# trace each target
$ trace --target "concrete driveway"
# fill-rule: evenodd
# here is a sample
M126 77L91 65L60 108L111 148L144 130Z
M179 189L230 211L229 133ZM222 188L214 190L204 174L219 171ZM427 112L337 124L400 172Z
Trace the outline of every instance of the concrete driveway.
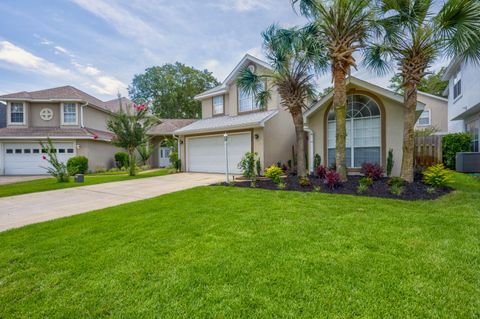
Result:
M34 175L30 175L28 176L0 176L0 185L10 184L15 183L21 182L34 180L47 178L50 176L46 175L38 175L32 176Z
M223 181L225 175L213 174L185 173L170 175L94 185L67 189L36 193L0 198L0 231L49 220L78 214L135 201L146 199L173 192L211 184Z

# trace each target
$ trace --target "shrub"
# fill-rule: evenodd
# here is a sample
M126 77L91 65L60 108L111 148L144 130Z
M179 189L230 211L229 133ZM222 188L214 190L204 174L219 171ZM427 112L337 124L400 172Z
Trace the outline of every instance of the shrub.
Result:
M359 184L357 188L357 193L361 194L362 193L363 193L368 190L369 186L365 184Z
M252 180L256 179L255 170L255 164L256 160L255 158L257 154L253 152L247 152L242 158L240 162L238 163L238 167L242 172L243 176L244 176Z
M103 166L96 166L95 169L95 173L105 173L107 171L105 167Z
M273 182L278 185L279 184L282 182L281 177L282 174L284 173L282 169L279 167L275 165L271 165L265 172L265 176L271 179L272 179Z
M389 190L391 194L398 196L400 196L402 195L404 191L404 187L396 184L395 184L391 186Z
M77 156L70 158L67 162L67 166L68 174L71 176L78 174L85 174L88 170L88 160L86 157L82 156Z
M454 133L443 136L442 141L443 160L446 167L451 169L455 169L456 162L455 157L456 157L456 153L461 152L467 152L471 151L471 144L472 140L470 134L466 133Z
M178 152L174 151L171 151L169 155L169 160L171 164L171 165L178 173L181 169L181 160L179 159Z
M299 178L299 185L303 187L307 187L311 185L310 179L306 176L303 176Z
M321 156L319 154L315 154L314 158L313 167L315 167L315 168L320 166L321 164Z
M121 169L129 166L129 159L128 153L124 152L118 152L114 154L115 160L115 161L117 168Z
M316 184L313 188L313 191L316 192L321 192L321 187L317 185Z
M321 179L324 179L327 171L325 167L321 165L320 165L318 166L317 166L315 171L316 175Z
M388 185L391 186L395 186L393 185L399 186L403 186L405 182L402 178L398 177L391 177L388 181Z
M281 181L281 182L277 184L277 188L280 190L284 190L286 187L286 186L285 182Z
M256 161L256 170L257 176L261 176L262 171L261 168L261 163L259 157Z
M364 163L363 165L362 163L361 173L366 177L372 178L374 181L380 179L383 175L383 169L379 164L369 163Z
M423 174L423 180L425 184L435 187L443 187L447 185L452 179L452 174L449 169L445 168L443 164L438 164L431 166L426 169Z
M48 167L44 167L50 175L56 178L58 182L68 182L70 181L68 172L67 167L64 163L59 161L57 155L55 148L52 142L49 138L46 144L40 143L43 151L47 154L41 157L51 165Z
M334 188L339 186L340 184L340 175L334 170L330 170L326 173L325 178L325 182L330 189L334 189Z
M393 169L394 164L393 153L393 149L389 149L388 155L387 158L387 176L390 177Z
M362 186L370 187L373 183L373 179L370 177L364 177L359 180L359 185L364 185Z

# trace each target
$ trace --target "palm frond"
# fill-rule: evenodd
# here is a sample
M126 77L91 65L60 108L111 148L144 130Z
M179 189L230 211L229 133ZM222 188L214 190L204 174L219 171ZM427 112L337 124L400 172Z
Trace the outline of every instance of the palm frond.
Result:
M390 52L389 47L383 44L378 44L372 43L363 50L363 65L375 71L380 75L384 75L390 71L391 71L391 65L389 60Z

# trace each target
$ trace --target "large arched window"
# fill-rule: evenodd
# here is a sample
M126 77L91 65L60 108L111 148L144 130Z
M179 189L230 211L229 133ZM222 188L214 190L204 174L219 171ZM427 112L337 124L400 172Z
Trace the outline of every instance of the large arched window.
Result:
M381 164L381 117L379 105L371 98L365 95L355 94L348 96L347 109L346 130L347 128L346 157L347 167L354 168L358 168L365 162ZM336 132L335 113L332 107L328 115L328 129L327 133L328 145L328 166L335 163Z

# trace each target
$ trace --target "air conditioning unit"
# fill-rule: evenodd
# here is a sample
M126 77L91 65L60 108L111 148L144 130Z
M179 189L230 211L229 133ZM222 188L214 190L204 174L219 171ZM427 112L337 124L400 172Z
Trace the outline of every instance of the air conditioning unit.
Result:
M480 173L480 152L462 152L456 154L456 171L466 173Z

